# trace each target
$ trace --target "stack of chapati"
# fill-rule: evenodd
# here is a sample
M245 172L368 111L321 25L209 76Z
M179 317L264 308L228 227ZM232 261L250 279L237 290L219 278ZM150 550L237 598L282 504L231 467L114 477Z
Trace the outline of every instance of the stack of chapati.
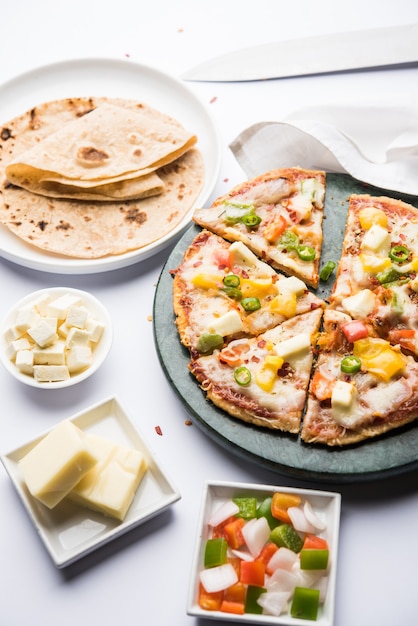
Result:
M179 224L191 208L203 185L204 167L202 155L196 147L197 137L172 118L144 104L129 100L104 98L73 98L44 103L3 125L0 132L0 221L11 231L26 242L46 251L78 258L94 258L120 254L143 247L165 236Z

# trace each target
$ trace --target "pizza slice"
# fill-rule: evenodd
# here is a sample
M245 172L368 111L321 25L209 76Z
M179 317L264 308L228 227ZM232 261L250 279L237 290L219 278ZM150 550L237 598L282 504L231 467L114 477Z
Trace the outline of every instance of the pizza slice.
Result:
M378 336L391 342L411 354L418 356L418 209L401 201L385 197L374 197L367 195L352 195L349 200L348 216L336 281L330 299L330 306L351 316L366 321Z
M173 272L173 304L177 326L181 341L191 352L201 354L208 353L233 339L246 336L255 336L296 315L325 306L325 302L308 290L305 283L296 277L288 277L279 274L269 265L260 260L240 241L231 243L204 229L194 239L184 254L181 264Z
M408 424L418 419L418 364L413 357L403 354L398 346L392 346L388 341L369 333L363 321L355 320L343 312L327 309L324 313L324 328L318 339L319 352L310 384L308 401L301 432L301 439L308 443L318 443L330 446L343 446L360 442Z
M250 248L256 255L280 271L299 278L308 285L316 288L319 280L319 267L322 242L322 226L325 190L325 172L297 168L274 170L254 178L235 187L227 194L219 198L208 208L196 210L193 218L196 223L230 241L240 241Z
M315 342L323 313L322 309L317 309L288 320L257 337L238 339L231 342L225 347L210 354L192 358L189 367L209 399L217 406L235 418L263 427L294 433L298 433L310 378Z

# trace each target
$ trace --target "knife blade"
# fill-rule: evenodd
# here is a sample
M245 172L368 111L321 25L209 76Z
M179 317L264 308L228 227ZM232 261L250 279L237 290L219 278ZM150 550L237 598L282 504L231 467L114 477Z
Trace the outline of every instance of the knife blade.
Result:
M320 35L304 38L280 41L248 47L233 51L206 61L182 74L182 79L190 81L226 82L235 81L250 81L328 73L371 68L401 66L418 62L418 23L406 25Z

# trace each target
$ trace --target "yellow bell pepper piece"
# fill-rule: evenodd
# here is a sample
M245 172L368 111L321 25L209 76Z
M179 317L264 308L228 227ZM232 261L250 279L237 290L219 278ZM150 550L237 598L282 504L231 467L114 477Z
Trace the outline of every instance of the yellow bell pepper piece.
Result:
M370 206L371 207L366 207L359 212L359 219L361 227L366 230L370 229L373 224L377 224L385 228L387 227L388 221L387 215L380 209Z
M413 257L411 263L411 267L414 272L418 271L418 257Z
M270 305L270 310L274 313L278 313L283 315L287 318L293 317L296 313L297 301L297 297L295 293L288 293L284 292L280 293L271 300Z
M241 278L240 285L240 289L242 293L243 298L250 297L256 297L260 299L264 298L268 295L273 291L275 291L271 277L266 277L268 278L252 279Z
M391 268L391 261L389 257L379 257L374 255L360 254L359 257L364 271L372 273L378 273L387 269Z
M191 280L192 284L196 287L204 289L218 289L222 287L223 283L222 284L223 275L212 274L206 273L201 273L194 276Z
M395 375L403 371L406 364L405 359L399 351L393 349L387 341L376 338L367 338L354 342L353 354L361 359L362 369L374 374L380 378L386 383Z
M277 355L267 355L262 365L256 373L255 378L256 382L259 386L262 389L268 393L272 391L277 375L278 369L283 365L284 359Z

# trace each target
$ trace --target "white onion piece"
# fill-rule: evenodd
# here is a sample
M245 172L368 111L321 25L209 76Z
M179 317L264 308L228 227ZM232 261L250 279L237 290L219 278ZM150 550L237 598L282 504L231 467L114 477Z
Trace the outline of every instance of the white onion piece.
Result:
M238 576L233 566L229 563L200 571L200 580L203 586L208 593L212 593L224 590L238 581Z
M275 616L277 617L282 614L287 607L287 604L290 596L290 592L277 591L273 592L267 591L259 596L257 603L262 607L265 614Z
M290 507L286 510L291 520L292 524L296 531L307 533L315 533L316 531L315 527L309 522L302 508L296 507Z
M315 528L318 533L326 529L327 525L325 521L321 520L314 511L309 501L305 501L304 506L304 512L307 519L311 525Z
M291 550L285 547L280 547L273 555L269 561L267 565L268 570L273 571L277 569L284 569L290 571L295 563L299 558L297 554Z
M236 515L239 511L239 506L231 500L227 500L215 510L208 522L209 526L215 527L225 521L230 517Z
M240 551L242 550L236 550L234 549L230 551L233 555L239 558L244 561L253 561L254 559L253 555L248 552Z
M242 533L249 551L255 559L259 555L264 545L265 545L269 538L271 530L265 517L261 517L257 519L254 518L245 524L242 529Z
M282 591L293 592L295 587L298 583L298 578L297 574L288 571L283 569L277 569L270 578L267 583L267 587L269 591Z

